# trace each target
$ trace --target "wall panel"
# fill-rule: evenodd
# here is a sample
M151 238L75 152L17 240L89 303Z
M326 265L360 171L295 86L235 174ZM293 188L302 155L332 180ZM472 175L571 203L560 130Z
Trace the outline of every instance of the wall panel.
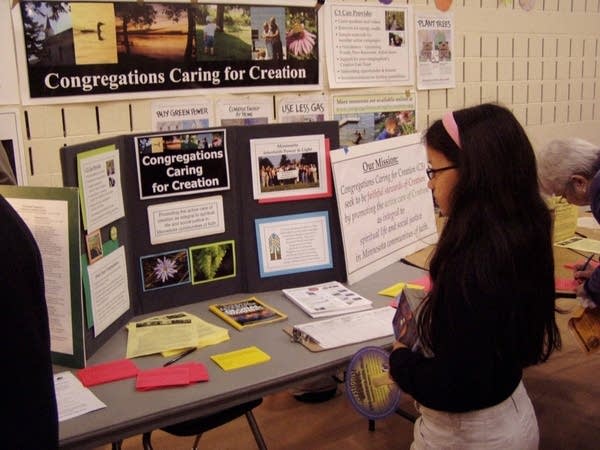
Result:
M456 88L417 92L417 126L421 131L447 109L455 109L487 101L498 101L510 108L525 127L535 147L542 145L551 138L576 135L600 144L600 0L538 0L533 10L528 12L521 9L518 0L455 0L450 8L455 20L455 37L453 53L456 65ZM25 157L29 171L29 183L37 185L61 185L59 151L63 145L99 139L118 134L151 130L151 100L114 101L52 106L18 106L22 114ZM418 11L435 11L434 0L395 0L399 4L409 4ZM214 100L220 95L216 92L199 92L198 96ZM325 80L324 93L329 95L342 93L329 89ZM390 87L389 91L400 90L406 87ZM378 0L366 0L378 5Z

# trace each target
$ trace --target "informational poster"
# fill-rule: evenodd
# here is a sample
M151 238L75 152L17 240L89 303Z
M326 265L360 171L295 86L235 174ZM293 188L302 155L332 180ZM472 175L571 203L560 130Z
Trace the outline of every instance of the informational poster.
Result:
M124 247L122 246L115 251L107 255L88 267L88 271L92 304L94 323L94 331L96 337L130 308L129 288L127 276L125 253Z
M176 101L156 101L152 103L152 130L161 132L170 131L176 131L207 128L213 123L213 110L212 101L205 98L188 99Z
M414 53L412 7L407 5L387 4L389 5L360 2L355 3L336 0L326 2L324 6L324 26L328 59L331 63L327 64L328 80L331 88L373 87L377 86L388 87L392 85L413 85L414 69L413 57Z
M427 161L426 152L418 133L370 143L362 146L331 151L332 168L342 234L348 282L354 283L398 260L403 257L427 246L426 238L437 234L432 194L427 185L428 179L426 175Z
M324 95L284 95L276 98L277 108L276 114L278 123L303 122L310 122L323 121L329 119L329 97Z
M12 168L18 185L27 185L27 173L25 153L22 144L22 135L19 116L20 112L18 108L6 107L0 108L0 141Z
M220 126L249 125L267 124L274 122L273 96L268 95L255 95L243 97L224 97L218 98L215 102L215 117L216 123Z
M136 137L135 141L140 199L154 198L210 192L229 189L229 170L227 158L225 129L219 130L172 133Z
M452 88L456 87L455 74L455 65L453 56L454 38L454 25L452 13L416 13L415 21L416 25L417 82L417 89L431 89Z
M316 211L316 212L270 217L255 220L256 236L259 260L259 270L261 278L283 275L293 273L327 269L333 267L331 240L329 233L329 216L327 211Z
M150 241L153 245L208 235L221 233L225 231L223 200L222 196L209 196L182 201L157 204L148 206L148 217Z
M73 367L84 367L86 355L82 315L81 286L81 274L79 262L79 216L78 193L76 188L40 187L10 186L4 184L0 189L0 193L11 205L27 225L35 239L40 251L43 266L45 294L48 313L52 358L53 363Z
M120 152L112 145L88 151L77 155L77 162L83 223L85 230L91 231L96 230L124 216L124 210L119 153Z
M345 146L357 145L398 136L416 133L416 92L411 88L388 94L338 95L333 96L333 118L339 122L340 145Z
M198 89L243 92L265 92L282 89L313 90L320 87L319 52L319 28L314 0L299 0L292 2L285 0L256 5L246 1L226 3L221 1L211 3L165 1L159 2L118 1L110 2L21 1L12 11L23 100L24 104L83 102L94 96L94 101L133 98L164 97L168 90L179 96L197 94Z

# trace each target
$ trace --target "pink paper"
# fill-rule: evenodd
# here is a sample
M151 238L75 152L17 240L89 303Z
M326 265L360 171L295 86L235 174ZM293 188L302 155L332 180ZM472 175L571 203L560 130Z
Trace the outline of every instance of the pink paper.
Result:
M129 359L123 359L88 367L80 370L76 374L84 386L88 387L109 382L135 377L138 374L139 370L135 364Z
M576 290L579 285L579 284L575 279L563 278L556 278L555 281L555 290L558 291L576 291Z
M209 381L209 376L208 372L206 368L202 363L194 362L188 362L190 363L180 364L176 367L187 367L190 372L190 382L202 382Z
M169 366L146 370L138 373L136 381L136 390L145 391L160 388L187 385L191 383L190 372L189 368L180 365L173 367Z
M408 284L413 284L423 286L424 290L426 291L430 291L432 285L431 280L429 274L425 274L424 276L415 280L408 282Z

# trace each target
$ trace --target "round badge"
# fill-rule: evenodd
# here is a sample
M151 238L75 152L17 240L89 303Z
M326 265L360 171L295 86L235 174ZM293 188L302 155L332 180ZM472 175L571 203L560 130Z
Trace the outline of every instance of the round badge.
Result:
M435 4L438 10L445 12L446 11L449 9L452 3L452 0L435 0Z

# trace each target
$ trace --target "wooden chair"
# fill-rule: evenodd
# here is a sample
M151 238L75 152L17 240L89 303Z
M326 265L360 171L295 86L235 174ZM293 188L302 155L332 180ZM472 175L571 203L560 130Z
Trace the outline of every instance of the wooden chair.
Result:
M266 450L267 448L252 411L264 401L260 398L255 400L244 403L205 417L193 419L162 428L160 429L175 436L196 436L193 445L192 450L197 450L200 439L203 433L209 430L225 424L243 415L245 415L258 446L259 450ZM153 450L151 442L151 437L152 431L143 434L142 438L143 450Z

